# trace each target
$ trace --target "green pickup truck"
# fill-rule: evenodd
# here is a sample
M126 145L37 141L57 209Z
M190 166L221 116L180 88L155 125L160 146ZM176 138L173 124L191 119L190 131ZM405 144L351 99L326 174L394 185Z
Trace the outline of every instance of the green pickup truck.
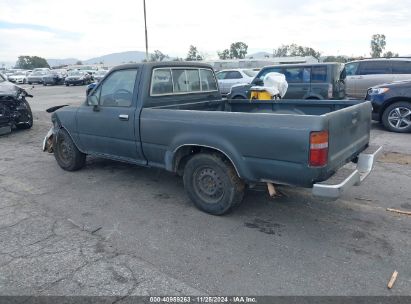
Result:
M160 168L182 175L188 195L199 209L212 214L221 215L231 210L241 202L246 186L258 183L283 184L311 188L314 195L336 198L348 187L359 184L371 171L375 158L382 148L369 146L371 119L371 103L366 101L330 100L317 101L297 100L267 101L222 100L212 68L206 64L182 62L164 62L123 65L112 69L90 93L82 105L78 107L65 106L51 108L53 126L43 141L43 150L53 152L58 163L65 170L74 171L84 167L87 154L144 166Z

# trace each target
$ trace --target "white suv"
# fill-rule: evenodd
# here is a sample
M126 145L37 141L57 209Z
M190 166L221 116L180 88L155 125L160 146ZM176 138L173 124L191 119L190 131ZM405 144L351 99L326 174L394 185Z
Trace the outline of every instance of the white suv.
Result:
M385 58L381 59L369 59L350 62L345 65L347 75L346 80L346 92L348 97L361 98L365 98L368 88L378 85L403 80L411 80L411 58Z

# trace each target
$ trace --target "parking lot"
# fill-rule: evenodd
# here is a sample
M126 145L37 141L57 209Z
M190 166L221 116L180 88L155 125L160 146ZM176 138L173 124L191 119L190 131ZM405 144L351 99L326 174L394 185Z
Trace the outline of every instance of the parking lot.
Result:
M411 212L411 134L389 133L376 123L372 124L372 143L384 145L384 152L371 175L361 186L350 189L341 199L332 202L314 198L308 189L281 187L282 196L271 200L265 191L248 190L242 205L229 215L218 217L199 212L191 203L184 191L182 179L162 170L139 167L107 160L89 158L85 168L77 172L65 172L57 164L53 155L41 151L42 141L50 126L50 115L44 111L49 107L63 104L78 105L85 100L85 86L69 87L61 86L45 87L39 86L25 86L35 97L29 100L34 114L34 127L29 130L16 131L0 138L0 294L5 295L112 295L118 296L155 294L262 295L411 295L411 216L388 212L387 207ZM395 269L399 274L393 289L387 289L387 283Z

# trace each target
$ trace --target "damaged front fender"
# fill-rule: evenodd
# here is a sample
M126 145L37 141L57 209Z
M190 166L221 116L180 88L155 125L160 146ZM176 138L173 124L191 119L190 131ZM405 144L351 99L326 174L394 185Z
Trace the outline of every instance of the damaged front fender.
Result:
M42 146L43 152L53 153L53 143L54 131L54 127L52 127L48 132L43 141L43 145Z

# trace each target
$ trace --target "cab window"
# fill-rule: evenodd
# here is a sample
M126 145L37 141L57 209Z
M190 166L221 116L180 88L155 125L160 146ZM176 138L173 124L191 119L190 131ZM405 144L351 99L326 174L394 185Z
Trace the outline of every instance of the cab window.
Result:
M391 65L389 61L379 60L375 60L377 61L368 61L360 62L360 63L357 75L366 75L385 74L391 74L392 72Z

